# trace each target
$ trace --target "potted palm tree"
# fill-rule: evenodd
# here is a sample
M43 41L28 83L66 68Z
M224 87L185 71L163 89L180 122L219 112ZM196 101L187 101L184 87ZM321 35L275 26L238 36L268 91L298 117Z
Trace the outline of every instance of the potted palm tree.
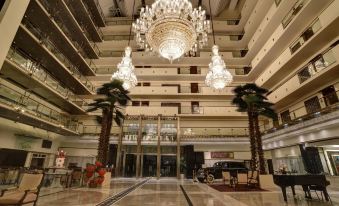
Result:
M250 169L254 171L257 169L257 153L259 160L259 169L261 174L266 174L265 166L264 151L263 153L261 133L259 126L259 114L271 118L276 119L276 114L272 108L273 103L268 102L266 96L268 91L265 89L257 86L257 85L252 83L241 86L237 86L234 90L235 96L232 102L234 104L238 107L238 112L247 112L248 116L249 128L249 134L250 142L251 156Z
M108 156L109 150L109 141L113 120L119 126L121 126L124 119L124 115L122 111L123 107L127 105L128 101L132 100L128 95L129 92L123 88L121 81L115 79L108 83L104 84L97 90L97 94L102 97L95 99L93 103L89 104L90 108L86 112L92 112L98 110L102 111L102 116L97 116L97 120L100 125L101 123L101 130L99 138L98 148L97 161L101 162L103 165L107 165Z

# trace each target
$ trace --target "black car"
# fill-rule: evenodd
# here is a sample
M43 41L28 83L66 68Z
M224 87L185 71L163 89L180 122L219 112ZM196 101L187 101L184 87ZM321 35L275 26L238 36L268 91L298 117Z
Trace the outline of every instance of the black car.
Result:
M213 182L215 178L216 179L221 179L222 177L222 172L230 172L230 175L235 177L238 173L247 173L248 170L245 165L244 162L226 161L221 161L214 163L213 167L203 168L204 169L199 169L197 173L197 177L200 182L204 182L205 180L208 182Z

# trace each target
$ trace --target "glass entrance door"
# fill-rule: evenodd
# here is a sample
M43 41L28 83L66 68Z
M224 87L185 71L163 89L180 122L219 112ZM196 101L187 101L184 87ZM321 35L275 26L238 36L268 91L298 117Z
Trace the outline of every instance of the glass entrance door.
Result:
M125 165L125 177L134 177L136 174L136 155L134 154L126 154Z
M143 177L154 177L156 176L157 164L157 156L155 155L143 155Z
M170 155L162 155L161 158L161 172L160 170L161 177L176 177L176 156Z

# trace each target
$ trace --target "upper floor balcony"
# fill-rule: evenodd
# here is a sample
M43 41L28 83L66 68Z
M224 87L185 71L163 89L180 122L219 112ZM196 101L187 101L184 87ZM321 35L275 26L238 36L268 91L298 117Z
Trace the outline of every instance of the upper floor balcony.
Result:
M232 106L195 106L197 105L189 106L182 106L179 104L172 104L172 106L164 106L166 105L160 106L127 106L125 112L128 115L138 115L155 116L159 114L166 116L190 116L221 117L244 117L248 114L242 112L238 112L236 107Z
M73 41L78 43L82 47L86 54L88 58L97 59L99 54L99 50L96 45L96 44L90 41L91 37L87 30L81 27L64 1L64 0L57 1L39 0L34 0L36 4L40 4L40 9L42 4L48 15L45 17L49 19L51 15L55 22L59 25L61 25L61 29L66 33L69 34L69 38Z
M7 55L6 59L0 72L5 77L15 81L22 85L24 85L29 89L39 95L45 98L53 104L63 109L71 114L84 114L87 112L81 107L87 104L83 99L77 97L71 90L66 87L48 72L44 67L22 51L11 47Z
M0 115L5 118L15 121L19 122L63 135L78 135L78 122L73 119L67 114L56 110L52 108L45 103L40 99L36 97L31 93L18 88L5 82L4 80L0 79L1 82L0 87Z
M136 145L140 134L141 145L156 144L159 139L161 145L171 144L172 145L176 145L178 140L178 129L175 121L165 122L161 121L161 126L158 128L157 122L148 122L143 123L141 129L138 123L126 123L122 129L115 126L112 127L111 132L111 142L116 144L119 140L120 132L123 131L121 136L123 144L129 144ZM249 142L248 135L248 127L203 127L180 127L180 144L205 143L228 142L240 142L247 143ZM87 136L81 140L97 140L96 136L100 134L101 127L97 125L83 125L82 134Z
M281 112L279 116L279 122L277 122L273 125L262 125L266 129L265 133L264 138L268 138L281 135L291 131L295 131L299 129L303 129L310 126L328 122L334 118L338 118L339 100L338 101L339 92L337 91L332 92L328 93L329 89L326 88L327 95L320 97L321 93L317 93L308 98L304 101L300 102ZM324 95L325 90L321 91ZM333 86L331 90L335 90Z
M106 25L105 22L105 17L104 15L101 7L98 0L85 0L84 2L88 7L91 14L93 15L93 19L96 24L100 27L104 27Z
M102 40L103 34L101 30L97 25L95 22L95 18L87 4L82 1L76 0L65 0L66 5L67 4L73 15L80 24L82 28L89 32L89 37L90 35L92 41L97 42L101 42Z
M95 88L89 80L79 72L77 67L66 58L50 40L44 37L40 30L30 24L21 25L20 26L14 40L16 46L27 53L38 62L46 68L51 74L62 82L66 86L70 89L76 94L92 94Z
M285 77L294 72L297 67L307 61L310 56L317 53L331 42L336 40L338 36L337 31L339 23L339 15L335 10L339 5L339 1L326 1L327 5L322 2L314 1L309 1L309 3L302 8L299 13L285 29L282 28L271 36L270 41L271 47L287 49L273 52L272 49L263 48L267 50L260 56L268 56L265 58L273 60L265 67L259 67L266 68L259 77L255 81L258 85L267 88L272 88ZM292 30L299 31L301 30L295 26L298 26L297 22L304 22L305 20L301 18L301 14L311 8L318 11L320 7L316 7L317 4L322 4L320 6L326 6L313 20L305 29L300 32L297 38L287 41L292 42L287 48L286 44L287 39L283 38L285 35L281 36L281 31L284 34L289 34L289 37L294 37L288 31ZM252 65L254 69L260 65L252 61ZM273 54L277 54L278 58L272 59L275 55ZM307 5L311 5L313 7L307 7ZM262 57L257 57L259 61ZM311 11L310 14L314 14Z
M79 67L79 71L86 75L94 75L95 70L95 66L92 61L88 57L82 45L77 42L73 40L72 36L69 30L64 23L56 18L51 18L51 15L47 9L38 1L35 0L30 2L28 9L27 8L23 22L25 25L29 25L40 31L41 34L49 37L49 38L58 48L64 55L71 59L73 63ZM47 35L50 34L54 35Z
M301 96L309 91L314 88L317 88L330 82L335 81L339 78L338 67L339 69L339 45L335 44L326 49L320 54L316 54L314 58L309 62L304 65L297 71L293 75L289 77L287 81L280 84L272 93L268 95L268 99L276 104L277 107L281 107L284 105L288 105L293 102Z

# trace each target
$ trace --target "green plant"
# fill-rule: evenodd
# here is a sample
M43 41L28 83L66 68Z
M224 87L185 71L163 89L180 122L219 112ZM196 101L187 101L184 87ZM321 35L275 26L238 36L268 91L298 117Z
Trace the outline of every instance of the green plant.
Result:
M124 119L124 115L122 111L122 107L127 105L128 101L132 100L128 95L129 92L123 88L121 80L114 80L110 82L105 84L104 84L97 90L97 94L103 97L95 99L93 103L89 104L90 108L86 112L92 112L98 110L102 110L102 116L97 116L97 120L100 125L101 123L101 129L98 146L98 151L97 160L101 162L105 165L107 165L108 154L109 148L109 141L112 124L114 120L117 125L121 126Z
M266 89L259 87L255 84L252 83L241 86L237 86L234 90L235 96L232 102L234 104L238 107L237 111L243 112L247 112L248 116L249 128L249 133L251 154L250 170L257 170L257 154L258 152L259 164L259 169L261 174L265 174L265 164L264 153L262 147L262 141L261 134L259 126L259 115L265 116L271 118L276 119L277 116L274 110L272 109L273 103L268 102L266 96L268 91Z

